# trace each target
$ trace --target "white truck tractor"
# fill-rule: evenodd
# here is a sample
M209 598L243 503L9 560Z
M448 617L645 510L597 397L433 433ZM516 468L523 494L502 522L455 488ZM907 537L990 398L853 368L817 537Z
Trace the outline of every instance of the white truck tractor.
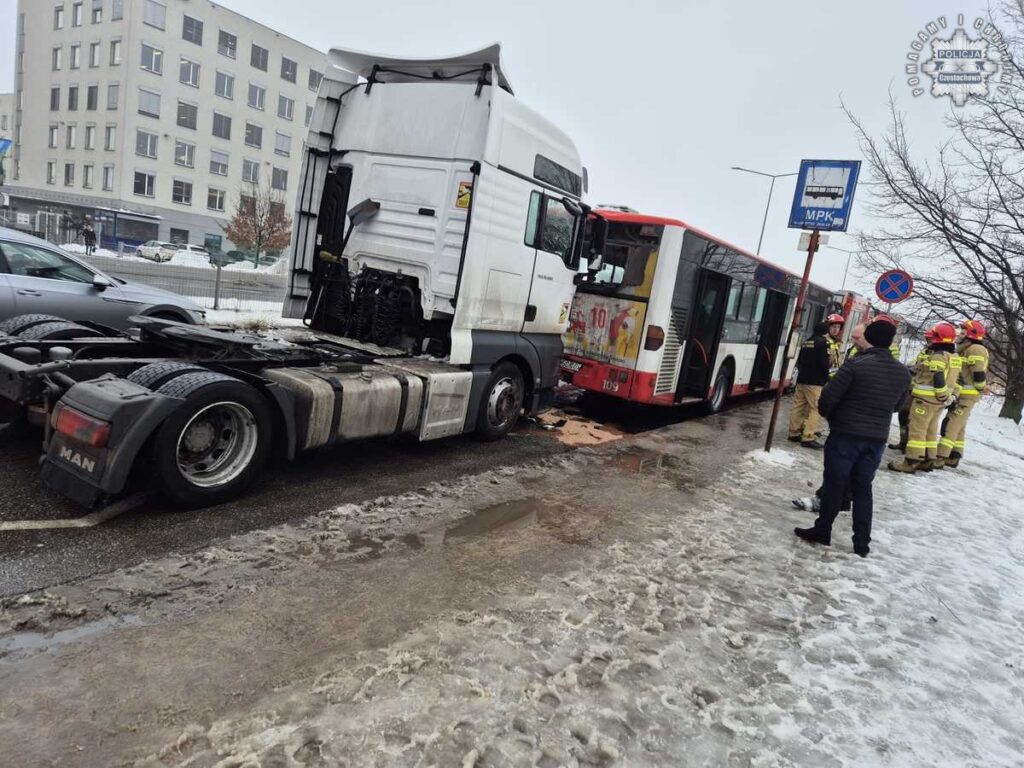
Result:
M573 143L563 132L515 99L496 46L446 59L398 59L339 49L332 50L312 118L297 196L285 315L304 319L304 325L271 339L139 317L134 332L117 333L77 317L23 316L0 323L0 420L45 425L43 476L46 484L91 507L121 493L138 473L155 480L162 492L181 506L206 506L236 496L253 480L273 452L290 460L300 452L367 437L408 434L424 441L471 431L490 441L507 434L522 411L543 409L553 395L581 257L600 259L600 228L582 201L586 176Z

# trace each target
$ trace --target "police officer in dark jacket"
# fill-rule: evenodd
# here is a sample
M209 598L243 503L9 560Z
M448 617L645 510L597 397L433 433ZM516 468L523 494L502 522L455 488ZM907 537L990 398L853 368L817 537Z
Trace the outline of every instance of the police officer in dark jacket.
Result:
M816 441L816 432L818 424L818 402L823 386L828 383L832 364L827 336L828 326L824 323L820 323L815 326L813 336L802 344L797 360L798 372L794 398L790 413L789 432L789 441L799 442L806 447L821 449L822 445Z
M825 387L819 401L819 413L829 421L830 433L825 445L824 480L820 515L812 527L795 529L796 535L808 542L830 545L832 526L840 508L844 488L849 485L853 501L853 543L855 553L863 557L868 556L873 510L872 482L885 450L889 434L892 414L900 410L909 396L910 374L907 368L893 358L890 349L896 330L891 323L876 321L865 327L864 336L870 347L841 367L836 375Z

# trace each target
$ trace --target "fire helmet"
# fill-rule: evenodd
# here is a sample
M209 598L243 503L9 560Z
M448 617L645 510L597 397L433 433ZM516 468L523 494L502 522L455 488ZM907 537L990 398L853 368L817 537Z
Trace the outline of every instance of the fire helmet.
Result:
M831 325L836 324L845 325L845 319L842 315L837 313L833 313L828 316L826 320L826 324Z
M955 343L956 339L956 328L950 323L943 321L934 325L930 330L931 339L932 343L946 344Z
M984 339L986 335L986 329L984 325L980 320L968 319L962 325L965 337L969 339L979 341Z

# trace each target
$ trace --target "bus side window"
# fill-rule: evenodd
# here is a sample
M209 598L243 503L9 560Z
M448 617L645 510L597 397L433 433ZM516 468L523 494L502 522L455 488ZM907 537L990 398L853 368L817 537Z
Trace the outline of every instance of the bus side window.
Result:
M740 298L743 288L743 284L733 280L728 298L725 314L726 319L735 319L740 302Z

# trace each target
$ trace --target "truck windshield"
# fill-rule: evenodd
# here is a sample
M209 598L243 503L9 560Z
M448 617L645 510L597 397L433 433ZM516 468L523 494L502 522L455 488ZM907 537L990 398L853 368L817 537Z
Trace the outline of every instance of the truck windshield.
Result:
M611 223L608 229L602 266L596 273L588 277L584 284L612 292L620 288L640 288L648 284L653 273L660 236L660 227L640 224L622 223Z

